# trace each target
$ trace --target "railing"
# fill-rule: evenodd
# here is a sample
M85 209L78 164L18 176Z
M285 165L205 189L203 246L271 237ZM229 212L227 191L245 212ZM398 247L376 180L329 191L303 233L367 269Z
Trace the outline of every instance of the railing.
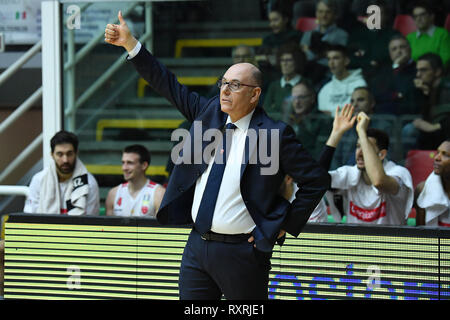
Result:
M28 98L12 113L4 120L0 124L0 135L2 133L19 119L21 115L31 108L38 100L42 98L42 87L40 87ZM32 143L19 154L0 174L0 184L2 184L6 177L10 175L26 158L35 151L42 141L42 134L35 138ZM41 50L43 42L39 41L1 74L0 77L0 86L15 73L29 60Z
M86 57L91 50L103 39L104 35L103 31L82 47L79 51L75 53L74 36L73 30L68 30L67 57L67 61L64 65L64 73L66 77L66 81L67 99L66 103L67 107L64 114L67 118L68 123L67 130L75 131L75 113L77 109L98 91L125 62L126 53L120 56L113 65L86 90L79 98L75 99L75 70L76 64ZM4 182L7 177L26 159L39 147L43 140L43 134L41 133L0 173L0 185ZM40 87L10 115L0 124L0 134L17 121L21 115L32 107L43 95L43 88ZM0 76L0 85L2 84L21 68L22 66L42 49L42 39L31 48L13 64L4 71ZM146 42L146 46L151 49L152 23L151 19L152 7L150 3L145 3L145 32L139 40L142 42ZM21 194L26 195L24 189L19 186L0 186L0 193L10 195ZM140 2L133 2L128 9L122 13L125 18ZM79 8L81 12L85 11L92 3L86 3ZM117 19L112 23L119 23ZM92 122L92 118L87 120Z
M29 192L29 187L25 186L1 186L0 184L0 194L5 195L19 195L28 196Z

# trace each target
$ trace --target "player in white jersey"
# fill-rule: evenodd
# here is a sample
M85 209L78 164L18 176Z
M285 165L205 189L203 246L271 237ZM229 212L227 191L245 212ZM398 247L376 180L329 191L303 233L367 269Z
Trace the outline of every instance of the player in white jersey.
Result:
M425 182L419 184L416 189L416 194L418 194L415 207L416 209L416 225L438 226L445 227L450 227L450 139L448 139L440 144L437 150L437 154L434 159L434 167L433 171L428 177Z
M356 166L343 166L328 173L332 176L331 190L326 194L330 207L330 212L335 218L338 214L338 210L334 204L333 193L337 192L343 195L343 207L344 213L347 217L347 223L381 224L404 225L411 210L413 202L413 189L411 175L407 169L386 159L389 142L389 136L382 131L372 128L368 128L370 119L364 112L360 112L357 116L353 116L354 107L350 105L345 105L341 112L337 106L332 132L325 147L320 160L321 164L328 168L333 153L343 134L357 122L356 129L358 136L355 154ZM328 162L328 166L323 165Z
M146 177L145 173L150 163L150 154L144 146L140 145L132 145L125 148L122 155L122 168L124 179L126 182L111 189L108 194L106 201L106 214L109 216L127 216L148 217L155 218L163 197L165 190L163 186L151 181Z
M62 130L54 135L50 141L52 161L50 161L49 166L34 175L29 186L29 194L25 202L24 213L56 214L73 215L98 215L100 206L98 185L93 175L89 173L81 161L77 156L78 150L78 139L75 134Z
M295 198L295 194L298 190L298 187L296 183L294 183L293 178L288 175L286 175L283 183L280 188L280 194L287 200L292 203ZM328 222L327 210L327 206L323 197L322 199L316 207L309 218L307 223L316 222Z

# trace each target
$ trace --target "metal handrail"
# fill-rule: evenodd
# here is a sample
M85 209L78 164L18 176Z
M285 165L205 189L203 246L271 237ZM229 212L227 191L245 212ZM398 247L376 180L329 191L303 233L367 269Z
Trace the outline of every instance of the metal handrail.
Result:
M126 53L124 53L100 78L95 81L83 95L78 98L75 104L70 104L65 113L68 116L73 115L78 108L96 92L122 65L125 61ZM9 116L0 124L0 134L6 130L11 125L41 97L43 93L42 87L37 90ZM21 152L0 174L0 184L4 181L6 177L20 165L42 142L43 138L42 132L34 141ZM0 75L0 85L3 83L38 52L42 49L42 40L40 40L12 65ZM73 58L68 61L64 65L64 71L72 71L77 63L85 57L98 43L103 37L105 33L101 32L86 44L75 54ZM152 36L151 27L146 26L146 32L139 40L143 42ZM129 8L124 11L125 18L140 2L133 2ZM83 11L92 4L87 3L81 7L81 11ZM119 23L117 17L113 23ZM150 12L146 7L146 15Z
M89 99L96 91L99 88L123 65L126 61L125 59L128 54L129 53L125 52L115 61L113 65L109 67L107 71L102 74L87 90L78 98L75 104L72 109L67 109L64 115L68 117L73 115L79 107ZM143 42L152 35L151 33L145 33L138 41Z
M87 43L77 52L73 61L66 62L64 65L64 71L66 71L73 67L80 61L97 45L100 40L104 38L104 32L100 32L97 36L93 38ZM123 16L125 17L140 3L136 2L135 2L126 10L124 12ZM116 18L113 23L118 23L118 18Z
M72 126L71 130L75 130L73 119L74 116L79 107L85 103L104 83L109 80L114 73L123 65L125 64L125 59L128 53L125 52L115 61L113 65L108 68L88 89L83 92L83 94L74 101L68 101L68 105L64 113L65 117L67 117L69 126ZM64 64L64 71L72 71L76 64L92 50L104 36L104 32L98 34L98 36L92 39L72 58ZM139 39L140 42L144 42L152 37L152 31L150 27L146 26L146 31ZM125 10L123 16L126 17L140 2L134 2L129 8ZM150 15L150 13L147 6L146 11L146 16ZM118 17L112 22L114 23L118 23Z
M12 113L2 122L0 124L0 134L1 134L11 125L25 112L32 107L35 102L42 97L42 93L43 91L42 86L38 89Z
M19 119L22 114L32 107L35 102L42 97L42 87L40 87L18 107L5 119L0 124L0 134L2 134L5 130ZM40 40L0 75L0 85L4 83L8 79L15 73L28 61L42 49L42 41ZM5 178L21 164L23 160L27 158L39 145L42 141L42 133L38 137L13 160L0 174L0 185L4 180Z
M10 77L17 71L28 61L41 50L42 46L42 41L40 40L32 47L25 53L15 62L10 66L1 74L0 75L0 85L1 85Z
M0 183L1 185L6 178L6 177L10 175L10 173L14 171L21 163L31 155L42 142L43 140L43 135L42 133L34 139L32 143L25 148L0 174Z
M22 195L27 197L29 193L29 187L27 186L22 186L4 185L0 185L0 195Z

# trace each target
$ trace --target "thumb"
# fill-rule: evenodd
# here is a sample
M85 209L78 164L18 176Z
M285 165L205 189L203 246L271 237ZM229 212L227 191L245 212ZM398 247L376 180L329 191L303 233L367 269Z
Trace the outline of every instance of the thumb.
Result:
M123 18L121 10L120 12L119 10L118 17L120 25L125 25L126 23L124 19Z

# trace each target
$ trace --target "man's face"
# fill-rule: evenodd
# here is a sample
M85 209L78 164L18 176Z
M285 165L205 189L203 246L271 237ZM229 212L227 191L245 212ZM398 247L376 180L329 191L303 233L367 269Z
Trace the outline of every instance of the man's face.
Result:
M54 150L52 154L52 158L54 159L58 173L65 175L70 174L73 172L75 165L77 155L72 144L68 143L59 144L55 145Z
M435 71L433 70L431 65L428 61L424 60L418 60L417 63L416 68L417 72L416 73L416 77L422 81L422 83L429 85L432 85L436 77Z
M393 39L389 44L389 51L390 57L393 62L400 58L401 57L406 57L404 61L409 61L411 57L411 50L408 41L405 39Z
M249 48L243 47L239 47L235 49L232 59L233 59L233 64L241 63L243 62L247 62L251 63L253 58L253 57Z
M365 165L363 153L360 143L360 142L359 138L357 141L355 153L355 157L357 168L360 170L365 170ZM372 137L368 137L369 142L370 142L375 150L376 153L379 153L380 149L379 151L377 144L376 143L376 139Z
M323 27L328 27L334 23L335 16L333 11L325 4L321 2L319 2L316 9L316 16L318 24L319 25Z
M287 21L279 12L273 11L271 12L270 12L268 17L269 21L269 25L272 30L272 32L276 34L281 32L285 29L287 24Z
M413 9L413 17L418 30L423 32L429 29L429 28L433 23L434 19L434 15L427 12L425 8L419 7L417 7Z
M291 95L292 93L292 107L295 113L298 114L304 114L310 111L312 108L314 104L315 100L314 95L309 92L307 87L306 86L302 84L298 84L292 88Z
M281 55L280 60L280 66L281 72L283 76L291 76L295 74L297 72L295 71L296 67L295 62L292 54L290 53L286 53Z
M240 87L236 91L231 90L229 85L222 85L220 92L220 98L221 110L229 115L233 122L241 118L251 112L257 105L261 91L260 87L256 87L256 82L251 75L253 71L256 67L248 63L241 63L232 66L228 69L222 78L224 82L237 82L241 83ZM241 84L251 85L255 87L245 86Z
M450 142L446 141L445 141L438 147L437 152L437 154L434 159L434 173L438 175L441 175L445 168L446 170L447 168L447 172L450 167Z
M373 101L370 100L369 92L367 90L363 89L356 89L352 94L350 103L355 107L354 113L356 114L362 111L366 113L367 114L371 114L373 111L374 105Z
M328 65L330 69L330 72L336 75L342 74L345 70L348 63L348 59L345 56L345 55L338 51L328 51L327 54L328 61Z
M147 162L141 163L140 161L140 157L138 154L134 153L123 153L122 158L122 168L123 174L125 181L131 181L131 180L145 176L145 170L146 170L148 166Z

